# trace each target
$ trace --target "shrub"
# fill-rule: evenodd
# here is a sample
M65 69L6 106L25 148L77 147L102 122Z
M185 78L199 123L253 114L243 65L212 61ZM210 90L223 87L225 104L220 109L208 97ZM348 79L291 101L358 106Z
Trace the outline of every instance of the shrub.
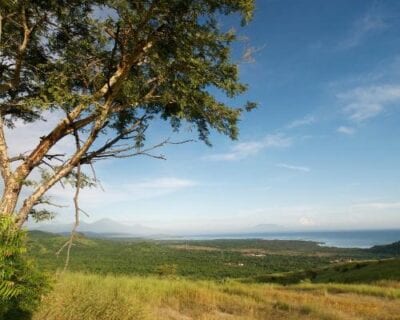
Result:
M29 319L32 313L38 305L43 294L47 291L49 287L47 279L35 266L33 261L27 259L25 255L26 251L25 245L26 237L25 232L15 228L12 217L0 217L0 320L7 319L22 320Z
M176 276L177 272L177 265L173 264L162 264L157 267L155 271L160 276L167 276L171 277Z

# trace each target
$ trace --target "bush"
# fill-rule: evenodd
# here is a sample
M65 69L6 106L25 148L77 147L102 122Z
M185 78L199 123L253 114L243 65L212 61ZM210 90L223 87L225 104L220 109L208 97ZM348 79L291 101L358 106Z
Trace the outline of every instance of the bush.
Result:
M156 270L155 270L158 275L162 277L172 277L176 276L177 272L177 265L173 264L162 264L157 267Z
M27 259L25 255L26 251L25 245L26 239L26 235L24 231L18 230L15 226L12 218L8 217L0 217L0 320L6 319L21 320L30 319L32 313L38 305L43 294L50 288L46 277L37 269L32 261Z

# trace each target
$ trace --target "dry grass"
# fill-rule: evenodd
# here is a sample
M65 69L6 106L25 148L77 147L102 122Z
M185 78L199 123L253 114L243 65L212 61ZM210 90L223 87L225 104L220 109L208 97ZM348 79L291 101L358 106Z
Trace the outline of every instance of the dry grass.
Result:
M291 287L299 290L312 291L319 291L331 293L352 293L360 295L381 297L391 299L400 299L400 288L398 287L398 283L393 283L384 285L354 284L338 284L334 283L322 284L318 284L304 283Z
M290 319L400 319L400 301L398 294L398 283L386 283L373 286L361 285L342 286L305 284L287 287L265 284L245 284L236 282L218 283L207 281L194 281L178 279L143 278L137 277L120 277L77 274L66 274L56 282L54 291L44 299L41 309L34 316L33 320L114 320L127 320L182 319L216 320L229 319L267 319L271 320Z

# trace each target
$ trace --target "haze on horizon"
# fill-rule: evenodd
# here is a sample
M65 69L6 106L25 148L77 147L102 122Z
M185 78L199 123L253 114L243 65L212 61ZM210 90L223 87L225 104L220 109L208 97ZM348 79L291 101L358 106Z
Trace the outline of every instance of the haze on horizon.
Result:
M209 231L246 229L260 224L275 224L291 230L354 229L400 228L400 106L400 2L395 0L381 1L363 0L309 1L259 1L257 3L254 21L240 32L245 40L235 47L235 57L240 61L241 79L249 85L249 91L241 99L249 99L259 102L259 108L246 115L240 125L241 131L239 142L214 134L210 137L214 147L210 148L199 142L167 147L161 151L169 160L162 161L146 158L137 158L99 163L97 173L103 188L82 191L80 204L91 216L86 220L91 222L106 218L129 224L139 223L149 227L176 230ZM11 151L15 153L27 150L52 125L51 120L40 125L20 125L13 132ZM61 204L69 204L69 208L62 208L55 222L73 221L72 190L57 187L49 193ZM168 136L182 140L182 135L173 134L161 120L158 127L150 133L149 142L157 142ZM194 134L183 128L183 138L194 138ZM69 141L65 141L64 148L73 148ZM224 19L223 24L229 27L231 22Z

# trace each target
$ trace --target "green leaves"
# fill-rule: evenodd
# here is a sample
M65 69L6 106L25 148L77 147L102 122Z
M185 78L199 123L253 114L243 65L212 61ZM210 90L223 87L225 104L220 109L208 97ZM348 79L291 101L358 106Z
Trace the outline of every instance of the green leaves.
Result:
M26 252L26 250L23 246L23 242L24 234L14 228L12 218L0 216L0 301L10 299L17 296L20 292L20 290L14 279L16 258Z
M12 218L0 215L0 319L23 319L28 318L29 312L35 309L39 302L42 294L47 290L48 286L46 278L36 270L33 264L25 256L26 249L25 246L25 232L17 229Z
M0 298L4 300L8 300L14 297L18 296L18 294L22 291L17 287L16 287L14 282L10 281L3 281L1 282L0 283Z
M131 109L142 114L159 114L162 118L170 120L175 130L181 121L192 123L198 128L200 139L206 141L210 130L214 129L235 139L237 133L237 124L240 114L239 109L215 99L215 91L222 91L230 100L246 91L246 86L239 82L237 65L231 61L230 46L235 37L233 30L225 31L221 30L219 21L223 15L240 14L245 23L251 19L254 6L254 0L202 0L198 1L178 0L151 0L136 2L125 0L109 0L95 1L75 0L71 2L49 1L25 1L7 7L7 11L13 18L4 18L1 45L3 49L0 64L0 85L4 88L18 78L16 87L0 93L0 110L10 126L16 118L31 122L37 120L48 108L68 110L79 104L86 105L87 114L93 111L108 97L98 96L99 89L110 84L112 75L120 68L128 66L128 71L121 82L111 92L115 106L120 106L120 114L108 121L108 128L121 132L135 120L127 110ZM24 37L23 21L30 32L26 51L23 55L18 51ZM16 74L16 69L11 65L21 63L21 70ZM244 106L243 110L252 109Z

